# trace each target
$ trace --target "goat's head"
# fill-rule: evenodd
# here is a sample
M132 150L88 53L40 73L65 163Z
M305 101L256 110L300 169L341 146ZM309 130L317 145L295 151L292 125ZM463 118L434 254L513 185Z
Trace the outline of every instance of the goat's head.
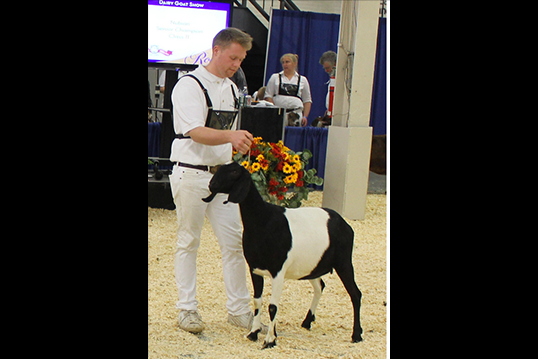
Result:
M201 199L205 202L210 202L213 200L217 193L229 193L228 200L223 203L225 204L229 201L235 203L240 203L245 199L249 191L251 178L250 173L242 166L236 162L232 162L228 164L222 165L214 175L209 184L209 188L211 193L208 197Z

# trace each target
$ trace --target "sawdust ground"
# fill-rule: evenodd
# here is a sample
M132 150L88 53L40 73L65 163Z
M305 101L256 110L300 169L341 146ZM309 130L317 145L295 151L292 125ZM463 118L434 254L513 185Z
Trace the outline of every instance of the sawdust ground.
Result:
M148 208L148 358L157 359L176 358L382 358L386 357L387 336L386 275L386 195L368 194L365 221L348 221L355 231L355 243L353 257L356 281L362 293L361 323L364 331L362 343L350 343L353 324L352 305L349 297L336 273L326 275L322 278L327 285L322 296L310 332L300 326L310 306L313 294L309 281L286 281L278 308L277 321L277 347L260 351L264 336L260 335L258 342L252 342L245 338L246 331L226 323L227 313L225 308L226 298L222 276L222 267L219 247L207 218L204 226L198 256L197 296L200 313L206 326L202 334L194 335L178 329L176 304L177 296L173 272L173 261L177 223L175 211ZM266 277L263 298L263 309L262 322L268 324L269 320L267 311L271 290L271 281ZM303 206L321 206L323 192L313 192ZM249 289L252 295L252 284L248 281Z

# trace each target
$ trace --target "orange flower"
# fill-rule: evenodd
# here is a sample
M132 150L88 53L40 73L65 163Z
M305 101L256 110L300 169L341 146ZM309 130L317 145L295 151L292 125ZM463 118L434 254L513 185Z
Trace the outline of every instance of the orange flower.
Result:
M264 159L260 161L261 168L265 171L267 171L269 166L269 161Z

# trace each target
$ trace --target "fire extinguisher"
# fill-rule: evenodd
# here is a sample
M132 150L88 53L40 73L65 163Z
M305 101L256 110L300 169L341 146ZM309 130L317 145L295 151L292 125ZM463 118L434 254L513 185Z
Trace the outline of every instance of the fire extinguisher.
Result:
M335 77L334 75L330 77L329 98L329 105L327 115L332 118L333 109L334 93Z

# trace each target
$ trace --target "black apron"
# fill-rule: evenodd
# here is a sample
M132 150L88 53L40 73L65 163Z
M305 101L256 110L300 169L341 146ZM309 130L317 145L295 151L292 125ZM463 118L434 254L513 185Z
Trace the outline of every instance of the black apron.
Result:
M212 102L208 94L207 90L202 84L195 76L190 74L186 74L179 79L189 76L187 77L192 77L198 83L202 90L205 96L208 109L208 113L206 118L205 127L221 130L230 130L233 125L238 113L239 103L232 85L230 85L234 100L234 107L237 109L233 111L221 110L213 110ZM182 139L190 139L190 136L185 136L182 134L176 134L175 138Z
M291 84L283 84L282 81L282 76L283 75L279 74L279 90L278 95L287 96L292 96L300 98L298 95L299 87L300 89L300 83L301 77L302 76L298 75L298 80L297 85Z

